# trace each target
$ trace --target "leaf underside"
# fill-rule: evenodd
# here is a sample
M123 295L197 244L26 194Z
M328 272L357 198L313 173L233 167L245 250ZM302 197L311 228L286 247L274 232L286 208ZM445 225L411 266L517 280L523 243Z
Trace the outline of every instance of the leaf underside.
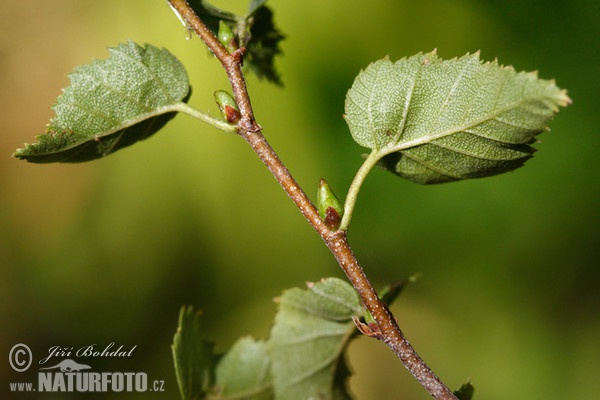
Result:
M270 350L273 366L276 398L288 400L313 398L334 399L350 399L345 384L349 373L344 358L344 350L355 329L352 317L362 315L361 304L353 288L344 281L334 278L330 278L309 286L309 290L293 289L287 290L279 300L279 310L271 333Z
M255 340L250 337L241 337L223 357L216 370L216 390L219 399L240 399L269 400L273 398L273 393L272 380L270 372L270 361L266 342Z
M337 278L329 278L310 285L308 290L296 288L285 291L279 300L279 307L269 339L262 341L247 337L240 338L225 355L219 356L213 352L213 345L203 338L199 315L190 308L184 308L181 313L178 331L175 336L173 348L177 377L183 399L216 399L287 400L314 398L318 399L345 400L350 399L346 386L350 372L345 361L344 352L356 329L351 317L361 315L363 311L357 295L349 284Z
M183 65L167 50L148 45L142 47L130 41L109 50L110 58L103 60L96 60L89 64L78 67L69 76L71 85L64 89L53 108L57 115L49 123L46 133L38 136L36 142L16 151L15 157L38 163L63 162L83 162L103 157L152 135L165 125L176 113L173 107L182 102L187 102L190 92L188 77Z
M535 150L531 147L536 135L547 129L547 123L560 107L571 103L565 91L558 88L553 81L538 79L536 73L518 73L511 67L500 66L497 62L481 62L477 53L450 60L442 60L433 52L402 59L394 63L387 58L374 62L358 75L346 96L345 117L355 142L372 150L379 159L379 165L396 174L415 182L423 184L439 183L487 176L509 171L519 167L530 158Z

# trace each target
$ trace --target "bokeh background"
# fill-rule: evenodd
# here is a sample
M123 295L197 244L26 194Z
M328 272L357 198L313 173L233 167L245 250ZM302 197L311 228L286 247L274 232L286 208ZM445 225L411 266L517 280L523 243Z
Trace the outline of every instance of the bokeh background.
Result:
M418 273L422 277L392 306L401 326L421 355L449 386L456 388L469 378L476 388L476 399L593 399L598 395L597 378L600 373L599 172L598 141L600 2L593 0L553 1L399 0L270 2L278 25L287 36L282 45L285 55L276 61L286 86L281 89L250 76L249 87L258 120L271 143L303 187L312 195L323 176L342 198L361 162L362 149L353 142L342 118L345 93L361 68L386 55L395 59L436 48L445 59L482 49L482 57L514 65L517 70L539 70L540 76L567 88L574 102L551 123L552 132L541 135L536 156L521 170L495 177L431 187L418 186L383 171L373 171L361 193L349 236L371 280L378 286ZM130 359L90 359L95 371L146 371L150 378L166 381L163 394L115 394L113 398L178 398L170 351L180 305L191 304L203 310L206 333L224 351L241 335L267 337L275 308L272 299L286 288L342 273L324 246L242 139L216 131L186 116L179 116L152 138L97 162L74 165L34 165L11 158L12 152L44 131L53 104L73 67L107 55L106 48L130 39L169 48L187 67L194 90L190 104L217 115L211 92L228 86L222 71L197 38L191 39L163 0L25 1L0 3L0 353L1 399L61 399L90 398L76 395L7 394L8 382L35 381L35 372L15 373L6 362L13 344L28 343L38 360L54 345L77 349L84 345L137 347ZM351 345L348 358L355 374L349 385L358 399L425 399L430 398L383 344L362 337ZM214 5L244 13L246 1L214 1Z

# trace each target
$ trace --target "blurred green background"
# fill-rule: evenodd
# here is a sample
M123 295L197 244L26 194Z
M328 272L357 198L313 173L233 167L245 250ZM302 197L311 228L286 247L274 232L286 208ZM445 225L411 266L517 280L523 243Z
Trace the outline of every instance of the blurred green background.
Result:
M353 142L342 118L345 93L361 68L386 55L394 59L437 48L441 57L449 58L482 49L482 58L514 65L517 70L539 70L540 76L568 89L574 103L551 122L552 132L541 135L538 154L522 169L495 177L431 187L421 187L379 170L372 172L361 193L350 234L351 242L369 277L378 287L419 272L422 278L402 295L393 308L402 328L421 355L448 385L455 388L468 379L476 386L475 399L595 399L600 370L599 207L598 107L600 51L600 3L594 0L554 1L399 0L270 2L278 25L287 36L282 45L285 55L276 61L286 86L282 89L249 77L249 87L257 117L269 141L310 196L323 176L342 198L361 162L362 149ZM168 48L186 64L194 91L190 104L217 115L211 92L228 87L223 73L196 37L191 40L164 0L26 1L0 3L0 115L3 131L0 139L0 348L2 356L0 397L14 399L89 399L89 395L4 394L9 382L35 381L37 367L20 375L9 367L6 357L14 343L29 344L37 361L53 346L78 348L89 344L138 346L130 359L89 359L95 371L146 371L150 379L164 379L166 393L140 394L138 398L178 398L170 348L180 306L188 303L203 309L207 334L224 351L241 335L267 337L275 308L272 299L284 289L328 276L343 276L328 251L241 138L215 131L186 116L179 116L154 137L97 162L75 165L33 165L11 158L12 152L44 131L53 104L73 67L107 55L106 48L129 39ZM425 399L430 398L382 343L361 337L350 348L350 363L355 375L349 384L358 399ZM214 5L244 13L246 1L214 1ZM114 394L113 398L137 398L132 395Z

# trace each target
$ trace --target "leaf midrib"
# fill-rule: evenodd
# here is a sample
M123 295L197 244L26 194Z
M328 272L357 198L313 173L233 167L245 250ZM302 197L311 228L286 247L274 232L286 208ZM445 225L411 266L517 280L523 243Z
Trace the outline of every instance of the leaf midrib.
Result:
M139 115L135 118L124 121L118 126L113 129L100 133L91 135L85 138L87 140L83 142L77 142L70 146L61 148L60 152L64 152L80 146L88 142L88 140L93 140L103 138L114 134L138 124L146 120L153 118L172 112L176 112L180 111L181 102L177 102L177 103L170 105L160 107L155 109L151 112ZM36 157L51 154L56 154L56 151L49 151L47 152L40 152L33 155ZM67 132L62 134L68 134Z
M485 115L467 124L452 128L436 133L429 134L421 137L404 142L394 143L390 144L379 149L375 149L372 151L377 151L380 155L382 157L389 154L430 143L438 139L458 133L464 132L468 129L475 127L491 119L497 119L500 115L525 103L531 99L526 98L512 103L500 109ZM486 139L495 140L472 132L467 133L478 136Z

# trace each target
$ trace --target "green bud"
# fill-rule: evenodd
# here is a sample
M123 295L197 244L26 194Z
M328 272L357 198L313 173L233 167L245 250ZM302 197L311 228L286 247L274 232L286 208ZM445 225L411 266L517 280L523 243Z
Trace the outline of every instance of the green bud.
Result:
M236 124L240 120L241 116L239 109L235 100L231 94L226 91L220 90L214 91L214 96L217 104L223 116L229 124Z
M236 50L237 50L238 46L237 45L235 36L229 25L220 19L219 24L219 28L217 37L220 43L231 53Z
M338 230L343 214L343 207L325 180L321 179L319 183L317 198L317 204L320 217L333 230Z

